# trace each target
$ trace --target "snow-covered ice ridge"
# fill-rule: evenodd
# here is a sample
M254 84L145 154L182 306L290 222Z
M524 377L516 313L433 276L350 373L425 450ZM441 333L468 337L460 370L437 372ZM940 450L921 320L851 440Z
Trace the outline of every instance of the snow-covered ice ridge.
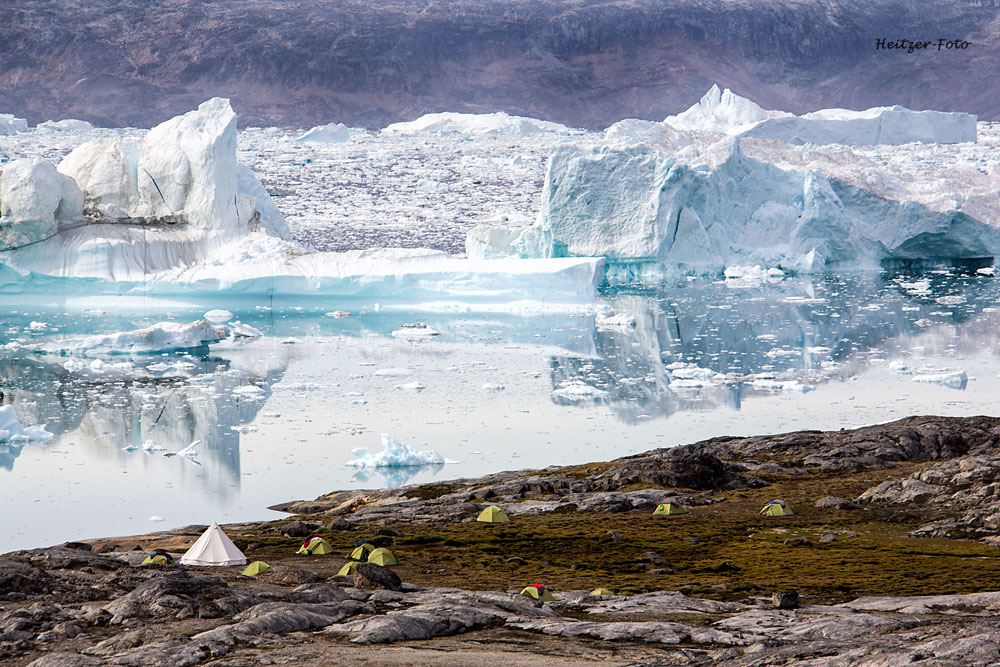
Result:
M997 158L998 128L981 124L981 140L977 143L974 117L962 114L915 112L893 108L863 112L821 111L802 118L762 109L749 100L713 88L694 108L660 123L630 119L614 124L600 140L583 140L556 148L550 157L539 216L533 227L514 229L502 226L472 229L466 242L469 256L603 256L609 259L609 279L626 279L682 273L717 272L728 266L759 265L803 272L824 269L877 269L890 261L977 259L991 261L1000 251L1000 162ZM797 144L802 135L796 131L779 139L754 137L752 132L791 119L795 127L806 127L814 119L843 122L835 144ZM927 143L880 145L867 141L870 119L892 112L895 136L917 135L969 141L953 144Z
M429 249L364 249L345 253L317 252L288 239L289 228L270 195L248 167L237 163L236 118L227 100L215 99L144 134L135 130L117 133L70 126L55 139L56 131L21 133L0 145L14 155L27 144L50 147L39 152L59 154L69 147L62 135L81 134L91 139L73 147L57 168L43 157L24 157L7 163L0 174L0 289L9 292L42 291L69 293L207 295L221 290L244 294L338 294L391 301L533 302L544 306L592 303L603 272L599 259L502 263L467 260ZM283 153L277 157L265 149L274 173L299 172L312 158L350 142L344 142L343 127L332 124L314 129L297 139L322 137L327 141L297 141L293 136L265 129L255 133ZM389 219L373 191L365 193L374 200L362 209L373 229L365 229L369 246L380 240L373 219ZM308 193L317 205L344 205L322 188L322 178L311 182L316 186ZM327 236L337 236L328 223L322 232ZM380 163L396 160L390 152ZM336 179L339 173L321 175Z

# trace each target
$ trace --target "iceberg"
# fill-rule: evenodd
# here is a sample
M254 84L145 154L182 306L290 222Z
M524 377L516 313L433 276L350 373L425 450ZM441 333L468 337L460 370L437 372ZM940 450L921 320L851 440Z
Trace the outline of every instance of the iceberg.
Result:
M96 335L64 338L43 343L38 347L39 351L54 354L72 355L117 354L153 354L180 350L201 348L211 343L215 343L229 336L229 329L224 326L216 326L205 320L187 323L161 322L147 327L131 331Z
M75 119L65 119L57 121L50 120L40 123L35 127L35 131L48 132L70 132L89 131L94 129L93 125L86 121Z
M663 123L673 128L701 134L713 133L778 140L793 144L897 145L915 142L944 144L977 141L976 115L958 112L914 111L898 105L872 108L861 111L842 109L825 109L798 116L785 111L767 110L727 89L722 92L716 84L700 100L682 113L665 118Z
M606 133L604 140L559 146L550 155L539 215L535 224L525 229L473 230L466 244L470 257L514 255L521 257L606 257L608 280L656 279L667 275L721 272L725 267L760 266L806 273L826 269L875 269L925 262L968 262L976 267L991 264L1000 250L1000 180L973 164L957 166L910 157L912 148L880 148L868 153L859 148L801 146L750 137L693 136L682 149L669 132L650 138L643 125L630 124L640 135L629 141L627 129Z
M539 133L580 134L581 132L558 123L519 116L513 116L503 112L498 112L483 114L470 114L450 112L426 114L413 121L393 123L382 129L382 133L388 135L442 134L503 135L523 135Z
M295 139L296 142L311 143L339 143L348 141L350 137L348 128L343 123L330 123L326 125L318 126L312 128Z
M525 262L512 258L487 263L423 249L378 249L337 253L318 252L290 241L286 221L252 171L236 161L236 118L227 99L213 98L192 111L155 126L137 144L124 137L104 137L83 143L64 158L57 169L43 160L20 160L4 165L0 178L0 196L4 207L0 225L0 242L9 251L0 256L0 290L10 302L65 304L68 297L81 302L104 295L179 298L197 302L211 301L223 293L250 298L279 295L327 295L426 304L428 308L452 308L473 303L520 309L576 307L594 302L604 266L599 258Z
M35 426L23 427L16 416L12 405L0 406L0 443L12 443L33 441L38 442L46 441L53 438L53 434L47 431L44 426Z
M446 462L443 456L432 450L416 450L387 434L381 434L382 451L369 453L367 447L360 447L352 449L352 453L358 458L347 462L348 466L363 468L384 468L403 467L444 464Z
M26 120L21 118L16 117L12 114L6 113L0 113L0 134L5 136L14 135L20 132L28 132L28 125Z

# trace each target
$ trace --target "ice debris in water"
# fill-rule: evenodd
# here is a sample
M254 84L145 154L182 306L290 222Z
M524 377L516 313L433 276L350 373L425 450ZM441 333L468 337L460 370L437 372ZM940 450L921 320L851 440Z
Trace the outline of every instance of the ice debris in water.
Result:
M413 121L392 123L382 130L383 135L450 134L487 135L498 135L513 136L540 133L578 134L582 132L554 122L519 116L511 116L504 112L481 114L468 114L452 112L428 113Z
M11 442L26 442L31 441L40 442L49 440L55 436L51 433L44 429L44 425L23 427L16 416L12 405L0 407L0 443Z
M296 142L309 143L341 143L349 140L350 136L348 128L343 123L328 123L330 124L314 127L295 139Z
M352 453L358 458L347 462L348 466L363 468L378 468L401 467L441 464L446 462L443 456L432 450L416 450L387 434L383 433L381 439L383 451L371 454L365 446L352 449Z
M629 313L617 313L613 315L606 315L598 312L595 319L596 328L599 331L620 330L625 331L636 329L638 325L635 316Z
M422 323L414 323L410 324L403 324L400 329L392 331L392 336L400 338L422 338L440 335L440 332Z

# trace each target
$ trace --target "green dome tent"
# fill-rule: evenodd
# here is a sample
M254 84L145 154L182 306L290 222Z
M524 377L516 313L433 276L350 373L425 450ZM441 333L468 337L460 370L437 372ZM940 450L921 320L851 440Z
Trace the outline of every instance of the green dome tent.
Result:
M793 515L793 511L781 500L776 499L769 502L764 506L760 512L761 516L788 516Z
M543 585L535 584L527 586L521 590L521 594L537 600L550 602L555 600L551 593Z
M247 566L241 573L244 576L251 577L255 577L261 574L274 571L270 565L262 561L254 561Z
M174 558L164 550L158 549L152 552L142 561L140 565L171 565L175 563Z
M355 570L359 563L359 561L352 560L348 562L338 571L336 576L349 576L353 575Z
M361 561L365 559L367 554L375 550L375 546L368 541L356 543L355 548L350 554L349 557L353 560Z
M332 553L333 549L329 543L320 535L314 535L303 541L301 548L295 553L303 555L324 555Z
M397 565L398 561L391 551L385 548L377 548L370 553L367 560L370 563L386 566Z
M495 505L492 505L485 508L477 517L476 521L480 522L497 523L504 523L509 522L509 518L505 512Z
M597 588L590 592L590 596L611 596L615 594L612 591L606 588Z
M687 514L690 512L687 509L674 500L669 500L657 506L653 513L655 515L670 515Z

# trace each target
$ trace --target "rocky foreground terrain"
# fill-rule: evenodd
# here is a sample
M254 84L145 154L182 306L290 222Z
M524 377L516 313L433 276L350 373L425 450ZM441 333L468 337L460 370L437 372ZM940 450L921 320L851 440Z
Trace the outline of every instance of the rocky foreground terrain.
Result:
M441 0L433 3L404 0L164 0L20 0L0 8L0 111L25 116L30 122L73 117L108 126L150 126L214 96L232 97L242 125L308 126L334 121L371 128L437 111L489 112L501 110L599 130L626 116L660 120L693 104L715 82L766 106L800 113L827 107L863 108L888 104L976 113L984 120L999 118L1000 94L994 85L999 71L998 0L882 1L720 0ZM935 42L933 50L876 50L876 39ZM965 49L936 50L938 39L969 41Z
M279 521L226 526L226 530L251 559L268 561L276 571L253 579L239 576L240 568L138 567L147 549L185 550L205 527L193 526L151 535L105 539L6 554L0 558L0 663L38 667L109 665L403 664L466 665L482 664L985 665L1000 662L1000 553L994 545L1000 522L1000 418L914 417L883 425L841 432L806 432L747 438L722 438L602 463L510 473L392 490L339 492L279 506L294 516ZM401 561L395 568L363 565L354 577L335 576L353 545L362 539L389 547ZM325 535L336 551L330 556L295 556L299 541L315 532ZM499 505L512 517L509 524L482 524L473 520L486 503ZM654 517L653 508L667 497L679 498L690 514ZM760 506L780 497L796 512L792 517L761 517ZM556 599L542 604L517 593L529 583L543 583ZM587 590L610 588L613 595L591 596Z

